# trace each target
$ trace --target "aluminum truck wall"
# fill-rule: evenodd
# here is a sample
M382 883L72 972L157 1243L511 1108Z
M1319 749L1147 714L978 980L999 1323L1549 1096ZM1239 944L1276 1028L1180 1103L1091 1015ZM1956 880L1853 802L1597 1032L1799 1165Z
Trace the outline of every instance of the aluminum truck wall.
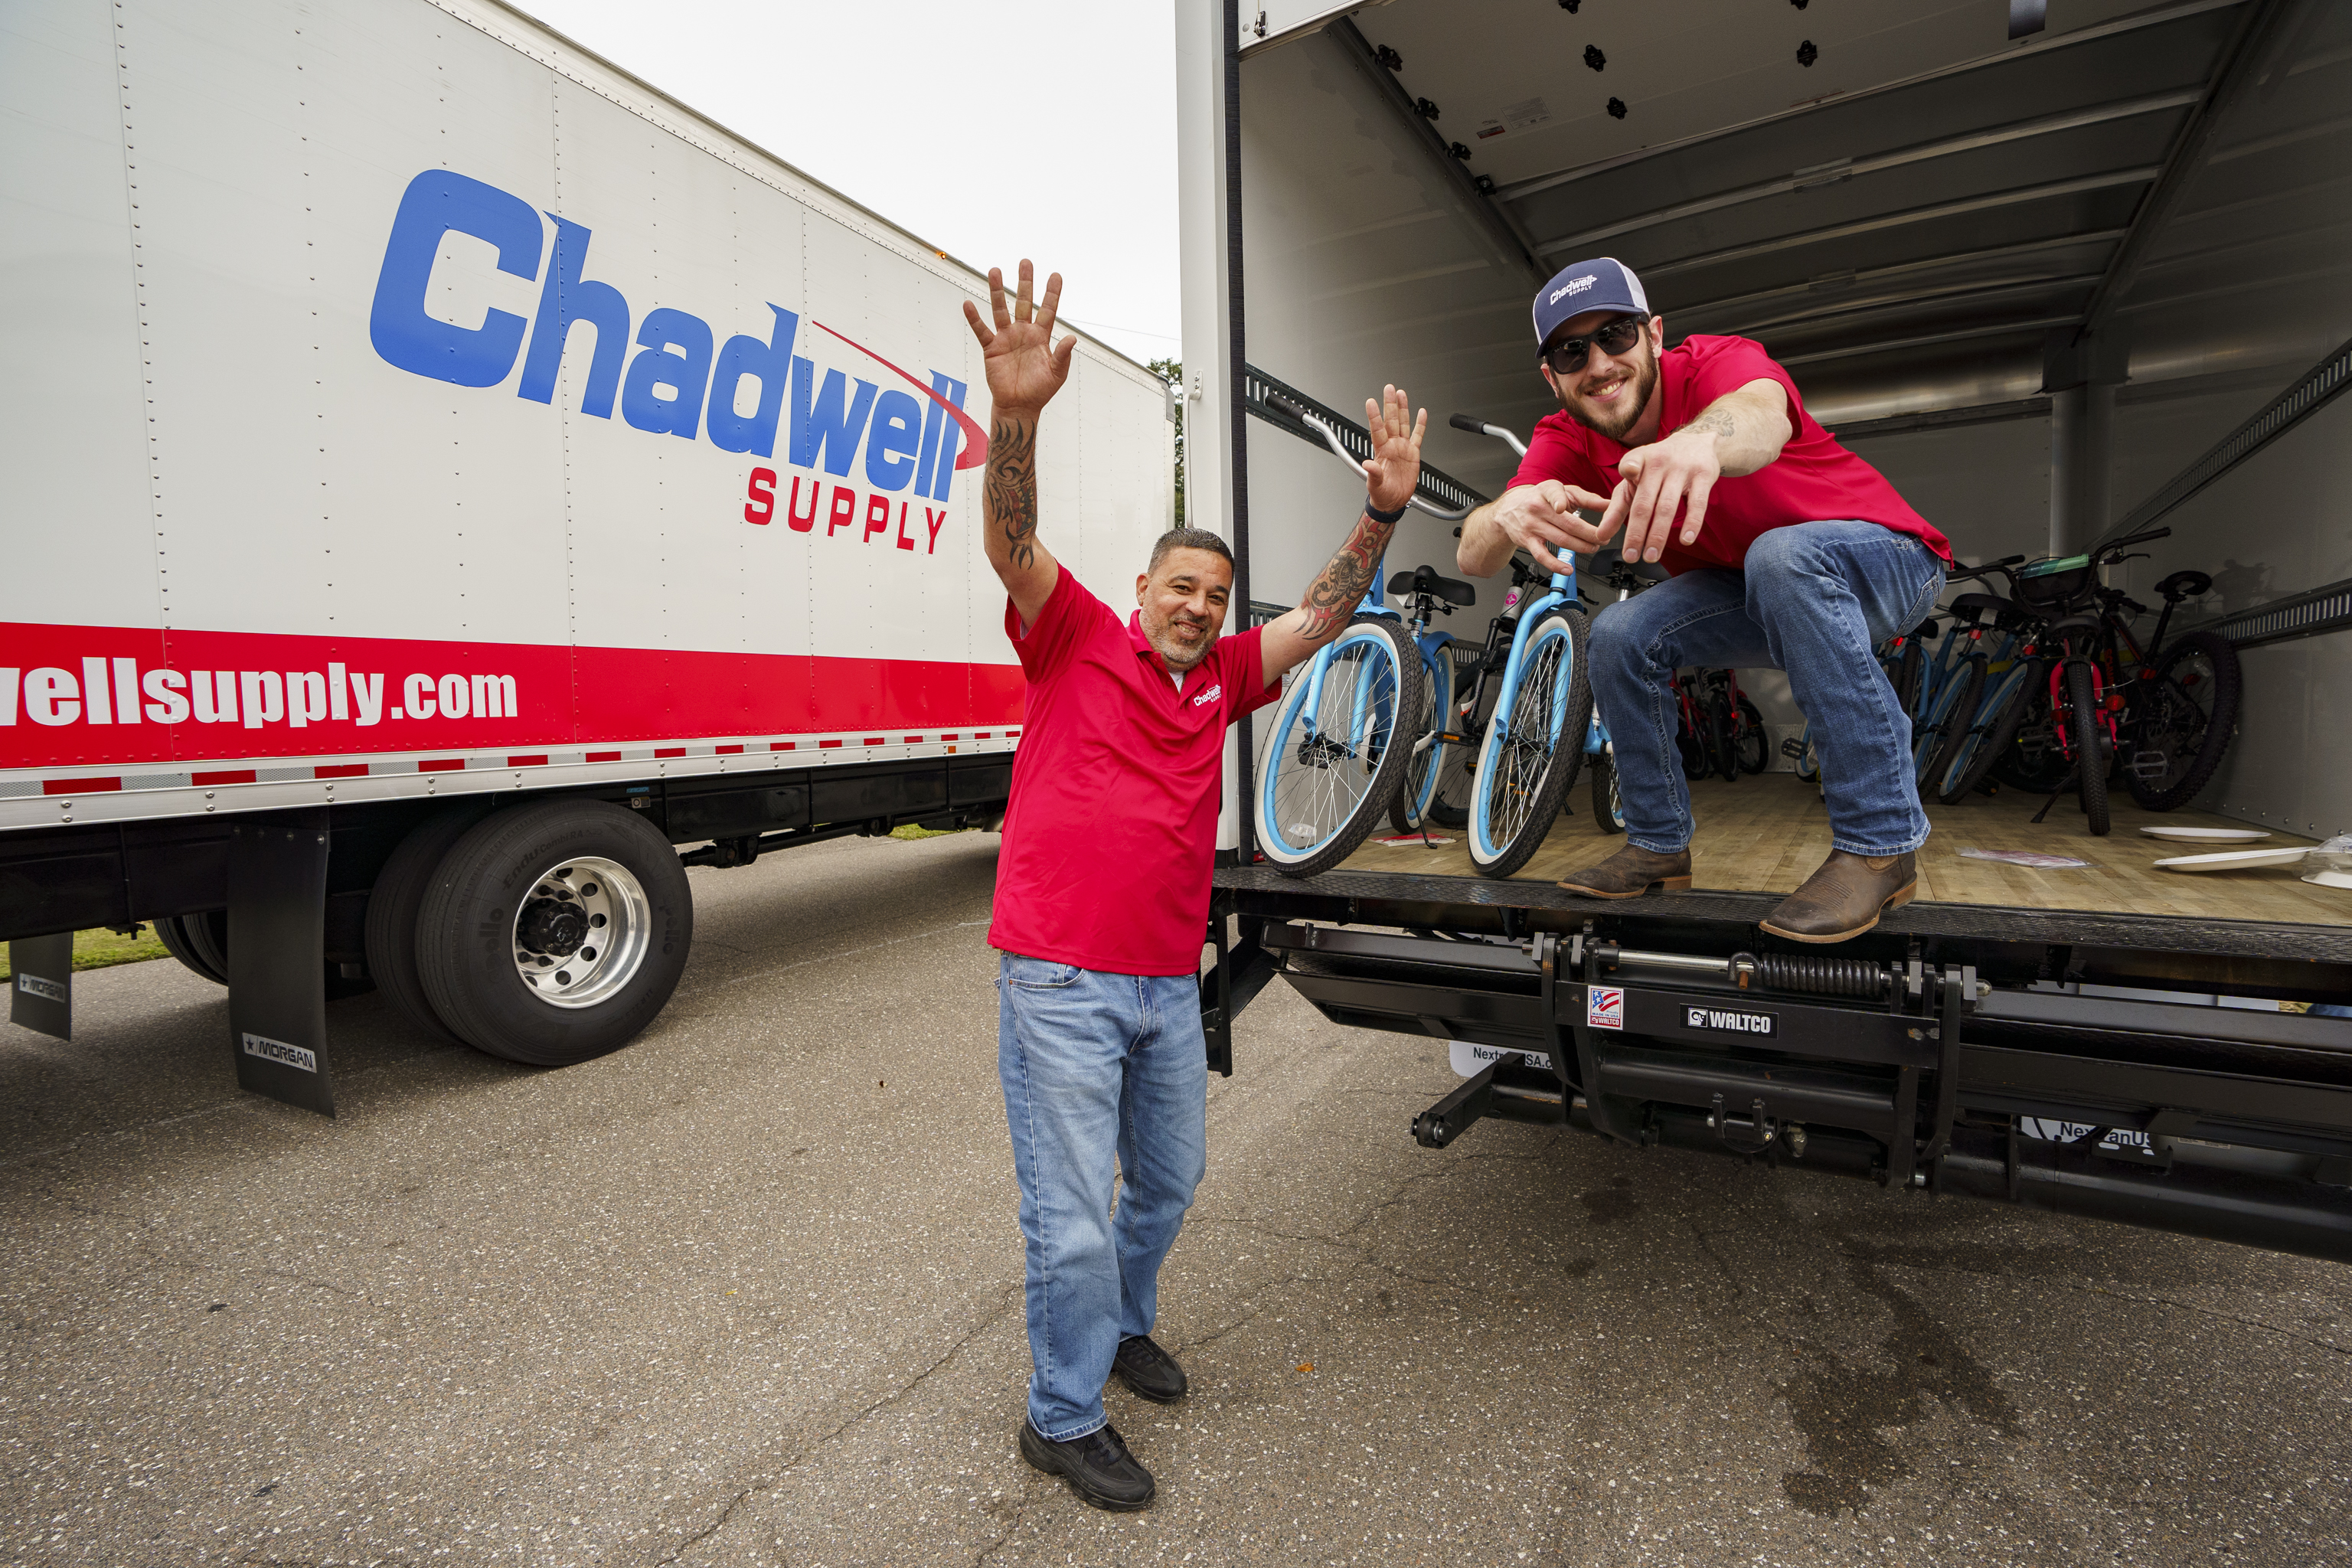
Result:
M12 8L0 46L0 468L10 475L0 606L0 826L58 820L39 801L328 777L369 779L608 763L822 752L826 762L1003 741L1020 720L1020 685L976 532L986 393L961 308L981 279L503 9L401 0L330 5L80 4ZM1169 433L1157 379L1088 343L1044 445L1045 525L1066 560L1109 593L1169 517ZM939 156L954 160L959 127L942 115Z

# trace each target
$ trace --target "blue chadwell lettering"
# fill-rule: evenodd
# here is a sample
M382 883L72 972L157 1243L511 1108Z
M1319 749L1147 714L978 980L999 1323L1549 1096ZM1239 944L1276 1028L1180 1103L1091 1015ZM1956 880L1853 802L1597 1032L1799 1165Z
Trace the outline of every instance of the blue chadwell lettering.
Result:
M974 445L968 464L984 456L985 436L962 412L967 384L934 371L929 385L892 365L921 395L885 389L793 354L802 318L772 302L767 337L736 333L721 342L707 320L673 307L655 307L635 324L628 301L614 284L588 275L592 229L551 212L551 244L541 213L522 198L452 171L428 168L410 181L395 213L369 318L371 342L384 362L413 374L467 387L499 386L521 364L516 390L520 398L551 405L575 326L590 330L586 376L580 384L580 412L609 421L617 400L622 421L634 429L692 440L704 434L719 450L772 458L788 395L791 402L789 463L846 478L864 447L866 481L876 489L946 500L961 436ZM490 308L478 327L459 326L435 317L426 307L444 237L453 232L494 247L499 271L541 284L533 319Z

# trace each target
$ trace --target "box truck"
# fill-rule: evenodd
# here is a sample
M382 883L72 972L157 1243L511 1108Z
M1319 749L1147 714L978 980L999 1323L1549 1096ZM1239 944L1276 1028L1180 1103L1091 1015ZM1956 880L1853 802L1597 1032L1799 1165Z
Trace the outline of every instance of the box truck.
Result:
M2231 745L2203 793L2168 815L2120 809L2116 834L2094 837L2074 805L2008 791L1936 802L1917 900L1838 949L1792 947L1758 925L1830 847L1817 792L1788 773L1695 784L1696 889L1603 904L1552 882L1615 847L1578 787L1528 869L1481 877L1444 826L1299 879L1253 854L1246 810L1218 881L1215 1038L1229 1049L1234 1013L1276 973L1334 1021L1446 1041L1463 1082L1412 1124L1423 1144L1444 1145L1485 1117L1574 1126L1634 1147L1673 1144L2344 1258L2352 1256L2352 893L2274 868L2200 877L2153 865L2179 852L2137 827L2244 832L2281 858L2352 828L2352 547L2340 499L2351 479L2352 188L2352 10L2320 0L1915 0L1865 6L1404 0L1384 5L1179 0L1178 20L1189 509L1235 541L1252 598L1292 604L1361 490L1327 449L1368 390L1396 381L1431 410L1431 510L1455 512L1504 491L1517 458L1480 426L1527 432L1556 406L1537 372L1528 304L1559 268L1608 254L1642 277L1670 345L1696 331L1753 337L1793 374L1810 413L1885 473L1968 561L2119 553L2110 587L2231 642L2243 679ZM1456 573L1450 525L1415 513L1395 533L1387 570ZM1453 612L1456 669L1474 676L1505 583ZM1785 735L1803 722L1780 685L1742 679ZM1274 759L1240 757L1244 801Z
M1024 690L978 536L979 353L960 313L985 277L520 13L487 0L227 0L199 5L43 0L0 11L0 936L15 940L14 1016L60 1034L70 1026L69 931L150 920L180 962L228 987L231 1048L246 1087L324 1110L333 1103L324 999L373 984L417 1027L527 1063L569 1063L625 1044L661 1009L687 957L693 922L685 865L742 866L774 849L911 823L986 825L1006 802ZM1173 401L1154 373L1082 340L1068 401L1041 442L1049 528L1076 569L1124 568L1172 518Z

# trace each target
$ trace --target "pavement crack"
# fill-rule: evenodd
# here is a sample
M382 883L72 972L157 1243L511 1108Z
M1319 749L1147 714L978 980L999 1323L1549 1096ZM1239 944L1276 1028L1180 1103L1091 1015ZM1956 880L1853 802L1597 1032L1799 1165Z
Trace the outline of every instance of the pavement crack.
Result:
M676 1563L689 1551L722 1529L747 1500L759 1492L772 1489L819 1450L828 1447L877 1413L906 1397L1006 1316L1015 1303L1024 1300L1021 1286L1002 1287L1000 1300L920 1371L817 1436L802 1441L773 1470L759 1470L739 1488L709 1522L679 1541L655 1563L664 1565Z

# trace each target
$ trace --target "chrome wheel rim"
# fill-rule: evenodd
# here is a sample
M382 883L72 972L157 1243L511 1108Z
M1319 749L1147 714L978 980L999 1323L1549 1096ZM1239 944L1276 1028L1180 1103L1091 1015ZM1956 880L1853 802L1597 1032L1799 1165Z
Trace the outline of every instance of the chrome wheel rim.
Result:
M518 907L510 936L517 973L536 998L552 1006L575 1009L596 1005L622 991L641 969L649 946L650 902L639 879L617 862L598 856L559 860L538 876Z

